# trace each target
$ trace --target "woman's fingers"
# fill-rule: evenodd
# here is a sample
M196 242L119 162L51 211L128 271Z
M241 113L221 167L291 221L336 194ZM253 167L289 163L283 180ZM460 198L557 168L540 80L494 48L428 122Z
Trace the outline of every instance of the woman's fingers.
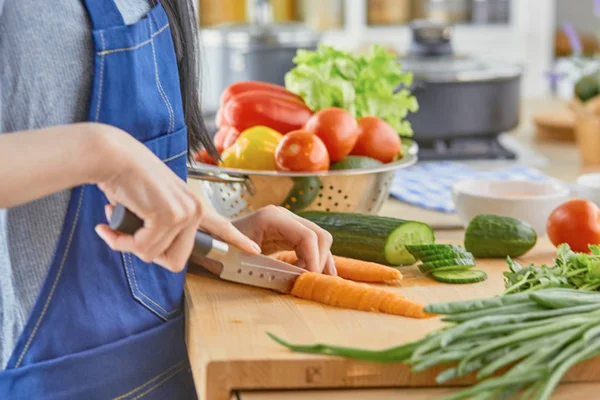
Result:
M335 262L331 253L329 253L325 266L323 273L327 274L328 275L337 276L337 270L335 264Z
M333 239L331 234L314 223L298 216L292 212L284 208L279 208L280 211L289 217L297 221L317 234L319 254L319 266L320 270L325 271L325 270L330 271L331 267L327 268L328 263L332 265L333 259L330 258L331 254L330 249L333 242Z
M199 224L201 228L205 230L209 233L228 243L240 248L250 254L260 254L261 250L260 246L242 233L230 222L211 209L210 211L205 213L202 217Z
M195 235L197 229L195 225L190 225L178 234L165 252L158 258L157 262L162 265L167 266L171 271L178 272L182 271L185 267L194 245Z

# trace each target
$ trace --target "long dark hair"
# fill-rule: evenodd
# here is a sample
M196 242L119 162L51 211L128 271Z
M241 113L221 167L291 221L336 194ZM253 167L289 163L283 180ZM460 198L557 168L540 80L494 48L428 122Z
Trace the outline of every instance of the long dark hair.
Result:
M188 158L200 148L204 147L214 159L219 159L219 155L211 139L203 119L200 104L200 91L201 93L198 27L192 0L160 0L168 17L178 63L180 82L185 120L188 130Z

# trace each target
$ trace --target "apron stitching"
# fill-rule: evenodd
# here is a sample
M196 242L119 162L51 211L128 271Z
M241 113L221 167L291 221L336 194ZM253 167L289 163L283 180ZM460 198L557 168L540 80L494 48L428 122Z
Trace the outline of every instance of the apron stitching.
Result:
M140 288L138 284L135 272L135 265L134 265L130 254L129 257L133 278L134 282L137 289L142 296L149 300L152 304L156 305L159 309L163 311L169 315L174 313L180 310L180 307L177 308L171 311L167 311L167 310L157 303L151 298L146 295Z
M133 389L127 393L113 399L111 400L122 400L134 394L141 389L159 379L165 375L171 372L175 369L180 369L183 367L187 366L187 361L185 359L181 361L170 367L166 370L162 372L148 381L137 387Z
M135 50L144 46L151 43L152 38L163 32L163 31L169 27L169 24L167 23L158 30L151 35L151 39L146 40L134 46L107 50L103 50L99 52L96 53L99 55L106 55L114 53L128 51Z
M184 151L180 153L170 157L162 160L165 163L181 157L187 154L187 151Z
M158 90L168 110L169 116L169 132L167 133L172 133L174 130L175 121L174 112L171 105L169 100L163 88L159 78L157 60L155 48L153 40L153 20L151 15L149 15L149 27L151 35L151 44L155 69L155 78Z
M129 272L129 268L127 260L127 257L125 253L121 253L124 264L126 274L128 282L132 292L133 297L141 303L148 309L152 312L156 314L157 316L165 321L168 321L168 319L153 307L145 302L145 301L136 294L136 288L134 284L131 280Z
M65 262L68 255L80 213L81 207L83 200L83 195L86 187L82 187L74 220L64 253L63 252L63 257L56 276L49 294L41 313L27 342L16 363L15 368L18 368L21 364L26 353L31 344L34 337L48 308L62 273Z
M104 63L104 56L103 54L101 55L100 66L99 87L98 91L99 91L96 109L95 121L97 122L99 119L99 115L102 96L103 88ZM105 42L103 33L104 32L100 31L101 43L103 51L105 47Z
M131 399L132 400L137 400L145 396L154 390L161 386L181 372L188 367L186 366L188 365L183 365L172 373L159 382L158 383L139 395Z

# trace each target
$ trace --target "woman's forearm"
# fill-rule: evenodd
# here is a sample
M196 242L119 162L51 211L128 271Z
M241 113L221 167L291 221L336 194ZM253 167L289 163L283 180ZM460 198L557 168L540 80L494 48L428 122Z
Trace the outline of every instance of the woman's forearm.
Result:
M56 192L94 181L102 165L109 169L111 164L102 132L98 124L80 123L35 130L10 133L0 135L0 208L8 208L34 200Z

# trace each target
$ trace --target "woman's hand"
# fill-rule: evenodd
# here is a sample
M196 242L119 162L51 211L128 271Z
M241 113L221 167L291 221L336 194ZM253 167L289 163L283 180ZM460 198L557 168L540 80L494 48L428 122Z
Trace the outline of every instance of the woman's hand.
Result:
M298 257L297 265L310 271L321 272L332 275L337 274L330 249L333 240L331 234L313 223L296 215L285 208L273 206L267 206L246 217L233 222L237 228L255 242L260 245L264 254L270 254L284 250L295 250Z
M97 144L106 157L103 167L94 177L93 181L105 193L111 204L105 209L109 220L113 204L120 203L144 220L144 226L133 235L124 234L111 230L107 224L101 224L96 227L96 232L113 250L133 253L145 262L154 262L176 273L183 269L192 251L196 230L200 227L227 242L237 246L250 253L257 254L261 251L259 246L239 231L230 223L210 207L204 206L188 185L142 144L126 133L110 126L102 126L102 140Z

